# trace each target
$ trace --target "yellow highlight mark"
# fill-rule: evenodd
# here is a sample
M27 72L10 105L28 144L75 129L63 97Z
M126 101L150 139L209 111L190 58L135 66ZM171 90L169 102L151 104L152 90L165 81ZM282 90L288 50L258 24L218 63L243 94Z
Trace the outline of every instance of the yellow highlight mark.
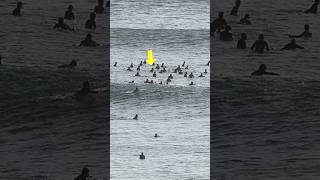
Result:
M152 50L148 50L148 59L145 61L150 65L152 65L156 60L157 59L153 58Z

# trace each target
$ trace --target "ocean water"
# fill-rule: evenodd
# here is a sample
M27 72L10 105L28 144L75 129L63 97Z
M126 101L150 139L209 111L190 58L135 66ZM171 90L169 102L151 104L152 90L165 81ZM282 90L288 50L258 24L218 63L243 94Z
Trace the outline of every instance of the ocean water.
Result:
M210 150L209 143L210 134L209 105L210 80L209 73L202 78L197 77L206 69L210 72L209 66L205 66L210 59L209 52L209 1L159 1L155 0L141 1L127 1L113 0L111 4L111 44L110 54L111 60L111 87L111 120L110 129L111 147L110 151L111 157L111 179L199 179L209 179L210 168L209 155ZM152 66L145 64L140 69L141 77L135 77L136 69L140 61L144 61L147 56L147 49L152 49L157 63L166 65L168 72L161 74L157 72L157 77L153 78L150 70ZM182 71L192 72L196 77L192 80L172 72L174 68L183 63L184 60L190 69ZM168 84L164 83L170 73L175 78ZM139 160L139 156L142 151L146 155L146 160ZM155 84L144 84L145 79L154 80ZM125 70L133 62L134 67L132 72ZM139 115L138 120L132 120L135 114ZM188 86L191 81L195 82L195 86ZM138 92L133 92L136 87L140 88ZM160 137L154 138L156 132ZM117 67L112 66L117 61ZM163 85L157 84L163 80Z
M105 71L108 43L103 39L106 39L106 14L97 16L97 29L93 31L88 31L83 28L86 20L97 2L92 0L69 1L59 0L53 2L47 1L29 0L23 5L22 17L15 17L10 15L15 6L16 1L2 0L0 4L0 12L1 16L0 25L0 53L3 63L0 67L0 143L0 179L54 179L72 179L80 174L82 167L87 166L93 179L107 179L108 158L107 137L107 127L106 94L103 90L106 79ZM63 16L68 4L73 4L77 20L65 22L75 28L75 32L56 30L52 28L56 21L57 17ZM80 89L84 80L89 80L94 88L102 88L99 93L79 99L74 98L74 93ZM88 32L92 32L93 38L102 45L96 48L78 47ZM58 65L67 64L73 59L78 59L78 66L74 69L57 69Z
M319 115L320 96L319 91L320 86L319 75L319 50L320 42L318 30L320 26L319 21L319 15L309 14L304 14L303 11L310 7L313 1L278 1L274 0L266 1L253 0L249 1L242 1L238 17L232 17L228 15L234 4L234 0L227 0L222 2L218 1L211 2L216 16L219 11L225 11L227 22L231 25L235 40L231 42L221 42L216 37L212 39L214 76L211 80L213 85L211 96L212 120L211 125L212 147L212 167L213 179L239 180L244 179L319 179L320 160L319 151L320 132ZM271 48L270 52L259 54L253 53L249 50L239 50L235 49L238 38L243 31L248 34L247 45L250 47L259 34L263 33ZM310 24L310 30L313 34L313 39L297 39L297 44L304 46L305 50L283 51L278 50L290 41L287 34L299 34L303 31L303 27L306 23ZM274 76L252 77L248 76L263 63L267 64L268 71L279 73L282 76ZM245 13L250 13L253 25L249 26L236 24Z

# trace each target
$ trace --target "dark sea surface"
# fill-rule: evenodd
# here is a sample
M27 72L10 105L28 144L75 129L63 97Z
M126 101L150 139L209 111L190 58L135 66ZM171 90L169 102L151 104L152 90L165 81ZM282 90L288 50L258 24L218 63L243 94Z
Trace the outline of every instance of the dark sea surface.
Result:
M0 4L0 13L1 17L0 24L0 53L3 63L0 67L0 149L0 179L52 179L72 179L81 173L81 169L85 166L89 168L92 179L107 179L108 160L107 131L106 90L105 86L106 78L106 63L108 43L106 39L106 14L97 15L97 29L94 31L84 30L84 24L96 3L92 0L70 1L59 0L55 2L31 0L24 3L21 17L10 16L15 6L16 1L2 0ZM69 4L73 4L76 17L76 21L66 21L71 27L75 28L75 32L52 29L58 17L62 17ZM81 98L75 98L74 94L81 88L84 80L89 80L93 88L100 92ZM96 48L80 47L78 46L89 31L94 36L92 38L102 45ZM78 66L74 69L63 69L57 68L58 65L67 64L73 59L78 59Z
M212 5L216 16L218 11L225 11L227 22L231 25L235 40L231 42L222 42L218 40L218 36L212 39L213 53L212 51L214 69L213 88L211 92L211 108L212 116L211 127L212 149L212 165L213 179L220 180L246 180L250 179L269 180L302 179L311 180L320 178L320 124L319 120L320 108L320 73L319 52L320 43L318 30L320 26L319 15L309 14L304 14L303 11L310 7L313 1L278 1L274 0L266 1L255 0L251 1L242 1L238 17L232 17L228 15L234 4L234 0L227 0L222 2L214 1ZM247 46L251 46L258 34L263 33L271 48L270 52L259 54L254 53L249 50L236 50L236 43L242 32L248 33ZM310 30L313 34L313 39L297 39L297 43L305 48L304 50L280 51L282 47L290 41L288 34L299 34L303 31L303 27L306 23L310 24ZM249 75L259 67L262 63L266 64L269 71L281 74L281 76L250 77ZM236 24L245 13L250 13L253 25L249 26Z

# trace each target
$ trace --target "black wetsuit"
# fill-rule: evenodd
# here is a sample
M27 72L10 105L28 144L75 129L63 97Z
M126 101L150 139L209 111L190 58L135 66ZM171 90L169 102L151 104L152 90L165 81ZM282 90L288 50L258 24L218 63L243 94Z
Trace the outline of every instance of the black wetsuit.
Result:
M91 19L87 20L85 24L85 28L90 29L96 29L96 23L94 19Z
M104 7L103 6L99 6L99 5L95 7L94 12L98 14L102 14L104 11Z
M92 40L91 40L85 39L87 40L83 40L80 45L81 46L87 46L94 47L99 46L99 44Z
M21 16L21 8L18 7L14 9L12 13L12 15L17 16Z
M250 75L254 76L269 75L280 75L276 73L263 71L258 70L254 72Z
M247 18L242 18L239 23L240 24L251 25L251 21Z
M291 35L288 37L295 38L302 38L300 37L311 38L312 37L312 33L309 32L309 31L305 31L299 35L295 36L296 35Z
M67 24L61 23L57 23L56 25L55 23L54 29L60 29L73 31L74 30L70 28Z
M256 52L263 53L265 48L268 50L266 51L269 51L269 47L266 41L262 40L256 40L254 44L252 45L251 49L255 51Z
M64 19L73 20L75 19L74 13L70 10L66 11L65 14Z
M239 39L237 45L237 49L246 49L246 40L244 39Z
M304 47L300 46L295 43L291 43L293 42L289 43L282 48L282 50L293 50L298 48L299 49L304 49Z

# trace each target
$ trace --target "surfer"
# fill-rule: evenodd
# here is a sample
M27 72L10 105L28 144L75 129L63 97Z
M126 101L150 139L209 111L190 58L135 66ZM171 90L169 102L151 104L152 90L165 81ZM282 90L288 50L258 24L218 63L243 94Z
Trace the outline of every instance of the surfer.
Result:
M138 87L136 87L136 88L133 92L135 93L139 91ZM134 82L133 80L132 83Z
M193 81L190 81L192 82L188 85L192 86L190 85L195 85Z
M143 155L143 151L139 157L139 159L144 160L145 158L144 153Z
M135 75L136 76L141 76L138 71Z
M98 4L96 7L95 5L94 12L98 14L102 14L104 11L104 6L103 8L104 0L98 0ZM109 3L109 7L110 6L110 2L109 1L107 4Z
M138 115L136 114L133 119L136 120L138 119Z
M187 72L185 72L184 75L184 77L188 77Z
M61 17L58 18L58 23L55 24L54 29L60 29L73 31L75 29L71 29L68 25L64 23L64 19Z
M251 21L249 20L250 18L249 14L245 14L245 15L240 21L238 24L251 25Z
M223 16L224 14L223 12L219 12L218 17L219 18L217 18L211 23L210 24L210 33L213 37L215 35L213 34L217 31L219 32L227 26L227 23Z
M87 34L86 39L81 42L80 45L81 46L87 46L94 47L99 46L99 44L92 40L92 35L91 34Z
M130 65L127 69L127 71L132 71L132 68L131 70Z
M205 69L204 74L205 74L209 73L207 71L207 69Z
M73 11L73 7L74 6L70 5L69 4L68 9L65 13L64 19L73 20L75 19L74 13L71 11Z
M224 32L223 30L220 34L220 40L225 41L232 41L233 39L231 31L230 33L231 27L230 26L226 26L224 30Z
M240 6L241 2L240 0L236 0L235 3L235 5L232 9L230 15L237 16L238 10Z
M74 179L75 180L87 180L88 177L90 177L89 174L89 169L87 168L83 168L81 174Z
M267 51L269 51L269 47L267 42L264 40L264 36L265 35L261 34L259 35L259 39L255 41L251 48L251 50L254 50L256 52L263 53L265 48L266 48Z
M296 44L296 40L294 38L290 40L292 41L291 42L285 45L281 50L290 50L299 49L303 49L305 48Z
M153 74L153 77L157 77L157 75L155 71Z
M90 29L96 29L96 21L95 23L96 14L92 12L90 14L90 18L86 21L85 26L85 28Z
M246 49L246 45L247 35L246 33L242 33L241 36L241 37L238 41L237 45L237 49Z
M77 66L77 64L76 60L73 60L68 64L58 66L58 68L73 68Z
M16 8L12 11L12 15L17 16L21 16L22 2L17 2L17 4Z
M279 76L279 74L271 72L266 72L267 67L266 66L265 64L261 64L258 70L257 70L251 74L251 76L255 76L268 75L275 75Z
M299 35L289 35L290 38L301 38L302 37L307 38L311 38L312 37L312 33L309 32L309 28L310 28L308 24L305 24L304 27L304 32L303 32Z
M185 65L185 60L182 65L183 68Z
M154 136L155 138L160 137L160 135L159 137L157 133L156 132Z
M117 62L115 62L113 66L116 67L117 66Z
M151 68L150 72L154 72L154 68Z
M83 84L83 86L81 90L76 93L77 98L78 97L81 96L85 96L89 94L90 93L97 93L96 91L92 91L90 87L90 83L88 81L84 81Z
M205 77L202 73L198 76L201 77Z
M194 78L194 76L192 72L189 74L189 78Z

